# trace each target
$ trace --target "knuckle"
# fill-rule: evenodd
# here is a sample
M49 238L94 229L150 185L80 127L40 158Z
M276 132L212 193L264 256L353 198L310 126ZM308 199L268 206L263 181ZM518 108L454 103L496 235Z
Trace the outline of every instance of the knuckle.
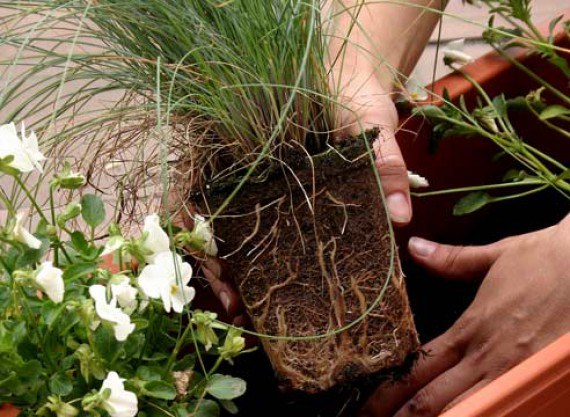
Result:
M484 363L492 356L491 351L492 351L491 346L488 339L483 340L475 343L471 345L467 359L469 364L472 369L480 369L482 363Z
M407 182L407 168L404 161L400 155L392 154L379 154L376 159L376 164L378 168L379 173L383 176L401 176L405 177Z
M450 334L454 345L458 347L463 347L470 343L473 334L473 330L475 327L478 320L477 316L471 312L467 311L455 323L450 330Z
M457 268L458 263L466 247L460 246L451 246L445 256L443 262L447 269L453 270Z
M434 411L433 402L433 397L431 392L427 387L421 390L408 402L404 408L405 415L414 416L428 416L432 415Z

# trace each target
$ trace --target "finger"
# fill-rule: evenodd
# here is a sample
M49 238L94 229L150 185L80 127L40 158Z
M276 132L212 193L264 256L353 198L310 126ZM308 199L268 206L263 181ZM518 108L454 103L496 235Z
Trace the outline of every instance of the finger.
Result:
M440 276L450 278L455 278L467 280L483 278L486 273L498 257L504 252L506 246L503 242L482 246L457 246L441 244L417 237L412 237L408 243L408 248L415 261Z
M412 210L410 196L409 183L406 165L392 129L382 129L378 138L374 143L374 147L376 158L376 166L381 179L382 186L386 199L387 207L390 218L397 225L404 225L410 222L412 215Z
M243 308L240 298L232 283L225 279L225 273L223 265L215 259L210 259L202 264L202 270L214 294L221 302L229 317L233 319L242 312Z
M445 372L431 382L419 391L396 413L394 417L418 417L416 416L428 417L437 416L444 407L455 398L467 391L477 383L479 379L478 375L466 361L462 361L456 366Z
M442 414L450 410L458 404L478 391L487 385L492 381L486 378L481 380L469 389L458 396L446 405L442 411Z
M444 372L458 364L463 356L462 347L451 343L451 339L448 332L425 345L424 349L428 354L422 355L412 370L411 374L401 381L385 383L379 387L365 405L361 413L361 417L377 417L392 416L410 397Z

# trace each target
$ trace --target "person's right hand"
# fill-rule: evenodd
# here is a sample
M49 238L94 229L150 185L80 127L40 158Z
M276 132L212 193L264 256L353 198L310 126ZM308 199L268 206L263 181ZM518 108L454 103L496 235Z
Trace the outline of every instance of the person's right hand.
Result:
M449 330L424 346L422 350L428 353L420 358L408 376L394 383L385 383L379 387L363 409L361 416L380 417L433 417L452 407L525 359L570 331L570 256L570 215L557 225L539 231L509 238L484 246L469 246L465 247L445 245L413 237L409 243L410 252L416 262L442 277L466 281L483 279L474 301Z

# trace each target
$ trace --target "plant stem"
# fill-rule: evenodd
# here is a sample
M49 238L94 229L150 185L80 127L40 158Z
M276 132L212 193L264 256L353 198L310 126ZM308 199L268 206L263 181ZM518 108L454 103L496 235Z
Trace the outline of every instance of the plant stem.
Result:
M192 332L192 324L188 323L187 327L182 334L178 339L174 348L168 360L167 364L165 368L167 373L170 373L174 362L176 359L180 351L184 344L185 339L187 338L188 334Z
M38 204L31 194L29 190L24 183L19 177L20 176L13 176L13 177L19 186L24 192L26 196L30 202L34 207L39 215L45 222L49 224L49 222L47 218L44 214L42 209Z
M544 184L544 181L536 179L532 181L528 180L520 181L521 182L503 183L492 184L477 186L473 186L450 189L431 191L422 193L412 192L411 195L415 197L427 197L434 196L443 195L462 192L468 192L495 189L510 188L514 187L529 186L539 184Z

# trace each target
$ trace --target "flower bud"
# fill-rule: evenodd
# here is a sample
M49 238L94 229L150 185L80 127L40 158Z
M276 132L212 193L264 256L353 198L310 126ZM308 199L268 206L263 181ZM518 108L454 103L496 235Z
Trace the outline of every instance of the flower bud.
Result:
M219 340L213 328L217 317L217 314L210 312L197 310L193 313L192 322L196 327L196 336L198 341L203 344L207 352L213 345L218 345Z
M219 353L222 358L231 362L232 358L236 357L242 352L245 347L245 338L241 336L241 330L234 328L230 328L227 333L223 346L219 347L218 350Z
M48 396L48 402L41 407L36 414L39 416L45 416L50 415L53 413L58 417L74 417L79 414L79 410L68 403L61 401L60 397L54 396ZM52 413L50 413L46 410L50 410Z
M64 211L57 217L57 223L59 227L64 227L67 222L77 217L81 214L82 207L80 203L75 202L68 205Z
M76 173L71 170L71 165L67 162L65 162L62 171L54 176L54 177L50 182L50 186L54 188L71 189L77 189L81 187L86 184L86 179L84 175Z

